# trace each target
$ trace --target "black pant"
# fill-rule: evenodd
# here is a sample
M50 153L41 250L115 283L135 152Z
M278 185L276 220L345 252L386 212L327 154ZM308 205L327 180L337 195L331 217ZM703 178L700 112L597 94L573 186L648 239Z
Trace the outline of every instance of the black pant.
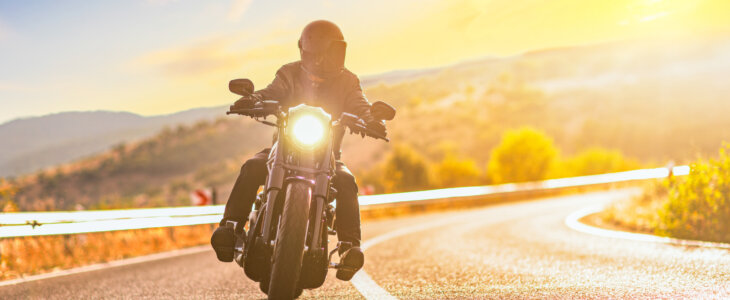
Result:
M227 202L221 226L228 220L243 222L247 220L256 196L259 186L264 185L268 172L266 164L270 149L268 148L256 154L244 163ZM359 246L361 237L359 204L357 195L358 188L354 177L344 164L338 161L336 165L335 175L332 182L334 187L337 191L337 198L335 225L337 229L338 240L350 242L355 246Z

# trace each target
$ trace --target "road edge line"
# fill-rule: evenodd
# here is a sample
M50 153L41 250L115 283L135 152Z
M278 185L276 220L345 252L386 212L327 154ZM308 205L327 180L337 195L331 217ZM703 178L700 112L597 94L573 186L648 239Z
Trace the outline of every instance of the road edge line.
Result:
M200 253L207 251L211 249L209 245L201 245L180 249L123 259L83 266L75 268L28 276L4 281L0 281L0 287L8 286L36 281L60 277L77 274L89 272L111 268L131 265L170 258Z
M0 281L0 287L9 286L42 280L56 278L111 268L126 266L170 258L201 253L210 250L209 244L191 247L146 255L83 266L75 268L28 276L4 281ZM400 229L379 235L363 242L361 246L363 251L380 243L402 236L436 227L458 222L464 219L453 217L436 222L430 222ZM379 286L364 270L360 270L355 275L350 282L366 299L398 299Z
M457 216L435 222L424 223L408 227L403 228L376 236L363 242L360 248L364 251L376 245L389 240L406 235L425 230L453 223L457 223L464 220L463 217ZM366 273L364 269L361 269L352 279L350 282L362 296L368 299L399 299L392 295L380 286Z
M564 221L566 226L576 231L597 236L636 241L658 243L682 246L710 248L730 249L730 243L724 243L695 240L690 240L664 237L648 234L636 233L624 231L606 229L597 227L578 221L588 215L600 212L606 207L604 205L596 206L587 207L574 212L567 216Z

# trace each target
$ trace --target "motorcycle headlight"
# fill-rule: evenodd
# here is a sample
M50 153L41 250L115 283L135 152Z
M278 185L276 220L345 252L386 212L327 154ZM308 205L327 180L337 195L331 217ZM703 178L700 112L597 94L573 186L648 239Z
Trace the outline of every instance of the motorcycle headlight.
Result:
M288 129L291 140L300 147L309 148L314 148L321 144L325 140L330 129L329 123L331 119L330 115L323 111L321 108L303 105L298 106L290 109Z
M296 141L304 146L312 146L316 144L322 140L325 132L325 128L322 120L310 115L304 115L295 120L292 125L292 132Z

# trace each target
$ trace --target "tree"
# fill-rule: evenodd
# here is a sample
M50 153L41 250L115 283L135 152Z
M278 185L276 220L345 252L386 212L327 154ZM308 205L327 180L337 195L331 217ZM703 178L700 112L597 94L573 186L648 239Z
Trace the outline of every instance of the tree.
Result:
M487 168L487 177L494 183L521 182L545 179L557 156L558 152L551 139L542 132L531 128L526 127L520 129L507 131L503 136L499 145L494 148L491 153Z
M3 178L0 178L0 200L4 200L0 203L4 203L2 209L3 212L15 212L19 211L17 204L13 201L13 197L16 192L16 188L14 185Z
M383 182L386 192L399 192L410 191L427 188L431 185L428 175L428 165L425 159L411 148L405 145L397 145L386 161L383 170Z
M447 154L443 160L434 169L434 178L437 183L438 187L445 188L449 187L470 186L478 185L480 181L481 172L474 161L470 159L460 159L452 154Z
M639 168L641 165L638 161L624 157L622 153L618 150L611 150L600 148L593 148L582 151L575 156L568 159L561 163L560 169L556 171L556 177L569 176L579 176L625 171Z
M2 211L3 212L18 212L19 210L17 204L12 200L7 200L4 205Z

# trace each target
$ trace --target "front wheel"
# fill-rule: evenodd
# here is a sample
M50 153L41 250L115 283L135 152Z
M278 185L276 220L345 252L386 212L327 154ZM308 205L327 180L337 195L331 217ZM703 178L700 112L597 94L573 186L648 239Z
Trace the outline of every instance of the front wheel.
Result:
M292 299L296 297L301 293L298 289L298 284L302 263L309 212L309 206L311 198L311 187L305 183L296 181L288 184L286 196L278 229L273 257L272 268L268 293L268 299Z

